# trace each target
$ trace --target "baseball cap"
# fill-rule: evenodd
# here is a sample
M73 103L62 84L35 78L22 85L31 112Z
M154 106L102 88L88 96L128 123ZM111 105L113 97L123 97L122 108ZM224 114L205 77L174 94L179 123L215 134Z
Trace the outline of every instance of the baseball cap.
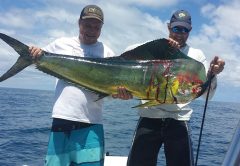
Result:
M172 28L177 26L181 26L187 28L189 31L191 28L191 17L189 13L187 11L183 10L179 10L175 12L172 16L170 22L170 27Z
M80 15L80 19L94 18L100 20L103 24L104 20L104 17L103 12L101 8L95 5L88 5L84 7Z

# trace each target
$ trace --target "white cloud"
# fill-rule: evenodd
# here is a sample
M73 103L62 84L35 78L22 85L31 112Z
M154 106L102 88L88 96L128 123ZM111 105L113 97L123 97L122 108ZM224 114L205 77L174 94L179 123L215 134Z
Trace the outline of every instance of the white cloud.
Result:
M202 12L206 18L207 16L211 22L210 21L210 25L213 25L216 31L219 33L220 37L224 38L225 39L233 39L240 38L240 33L235 33L240 30L240 25L237 21L238 17L240 13L239 9L240 7L240 1L234 1L231 3L218 6L212 4L208 4L202 8Z
M30 29L33 25L31 21L31 12L30 10L14 9L9 10L11 11L5 12L0 13L1 15L0 20L0 24L1 24L7 27L11 27L25 29Z
M106 19L105 24L103 28L102 35L103 40L118 54L122 53L128 45L138 43L144 42L148 40L152 40L166 35L166 24L160 20L160 18L151 15L147 13L143 12L139 9L133 6L124 6L126 5L121 6L114 4L108 3L103 5L104 7L103 9L105 13Z
M109 0L108 3L114 4L118 4L128 6L128 5L141 6L149 7L154 8L164 7L171 6L177 4L177 2L180 0L120 0L122 1Z
M240 68L238 67L240 62L239 56L240 48L239 44L240 38L240 34L236 32L240 31L240 25L236 21L236 17L240 15L240 10L239 12L240 5L240 1L232 1L227 4L223 4L219 5L208 4L203 7L201 11L204 16L208 18L210 22L207 24L203 24L199 34L195 36L191 37L191 42L198 47L203 48L205 53L210 61L213 57L213 56L217 55L224 59L226 63L224 71L219 75L220 80L226 83L232 82L230 83L236 87L240 87L240 80L239 76L240 72Z
M71 13L71 11L67 11L61 8L54 7L49 9L48 8L44 10L40 11L38 11L35 13L35 17L38 21L39 19L42 20L42 19L45 20L51 20L61 23L71 24L75 23L78 17L78 16L74 15L76 14Z
M141 6L154 7L154 8L158 7L162 7L171 6L176 4L180 1L178 0L120 0L122 1L110 0L106 1L102 0L80 0L82 1L76 0L66 0L63 2L71 3L79 5L84 5L82 6L89 4L97 4L102 3L107 4L105 3L111 4L115 4L116 6L121 5L122 7L122 5L126 6L130 5ZM59 0L58 1L55 2L59 2Z

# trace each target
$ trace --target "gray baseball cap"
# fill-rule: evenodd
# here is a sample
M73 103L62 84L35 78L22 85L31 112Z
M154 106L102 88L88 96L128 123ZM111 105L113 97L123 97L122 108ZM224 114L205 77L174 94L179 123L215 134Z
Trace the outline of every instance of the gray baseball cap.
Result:
M95 5L88 5L84 7L80 15L80 19L83 19L92 18L100 20L103 24L104 20L104 17L103 12L101 8Z
M191 17L189 13L187 11L183 10L179 10L175 12L172 16L170 22L170 27L172 28L177 26L181 26L187 28L189 31L192 27L191 26Z

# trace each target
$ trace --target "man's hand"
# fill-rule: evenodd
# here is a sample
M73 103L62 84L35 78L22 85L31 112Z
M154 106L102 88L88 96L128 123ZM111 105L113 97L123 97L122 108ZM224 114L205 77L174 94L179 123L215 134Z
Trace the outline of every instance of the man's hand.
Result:
M221 59L217 56L215 56L213 60L212 60L210 64L210 68L208 72L210 74L211 71L213 75L216 75L222 72L224 68L225 64L225 61Z
M127 92L126 88L122 87L118 87L117 92L117 94L112 94L113 99L114 98L117 98L125 100L132 99L133 98L132 94L128 91Z
M169 43L172 47L180 49L179 48L182 46L179 44L180 43L171 38L168 38Z
M36 59L41 56L43 52L42 49L39 48L34 46L30 46L29 48L29 52L33 59Z

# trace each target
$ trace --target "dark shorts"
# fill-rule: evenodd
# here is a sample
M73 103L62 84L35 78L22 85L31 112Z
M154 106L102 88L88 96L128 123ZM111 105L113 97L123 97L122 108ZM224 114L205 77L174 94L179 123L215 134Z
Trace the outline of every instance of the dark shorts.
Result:
M76 165L87 166L103 166L104 160L104 144L103 125L99 124L91 124L76 122L66 121L64 120L54 119L53 122L52 130L50 135L47 153L45 165L52 166L67 166L71 165L78 166Z
M180 121L173 119L168 118L164 119L140 118L135 134L131 150L130 151L128 159L128 166L156 166L157 162L158 154L160 149L164 144L164 150L166 161L167 166L189 166L193 165L193 161L192 148L191 140L189 136L187 123L184 121Z

